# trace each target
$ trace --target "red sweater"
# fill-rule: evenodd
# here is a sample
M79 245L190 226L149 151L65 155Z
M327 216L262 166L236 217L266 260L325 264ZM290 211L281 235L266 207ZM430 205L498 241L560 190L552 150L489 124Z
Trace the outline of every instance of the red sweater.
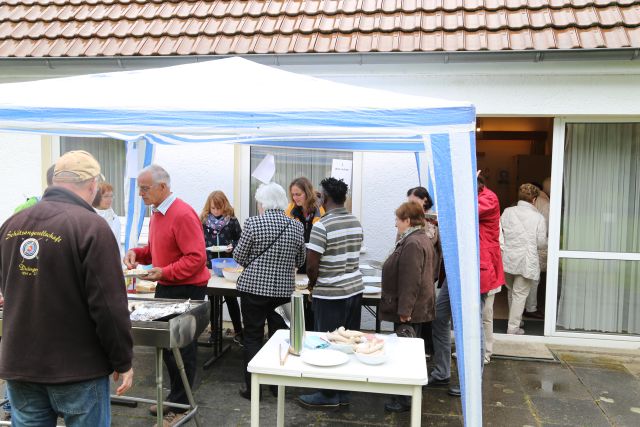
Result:
M133 249L136 254L136 260L143 264L152 264L157 267L161 267L163 279L159 283L163 285L189 285L206 286L210 277L210 273L206 266L207 257L205 251L205 245L201 222L193 208L177 197L163 216L161 212L154 212L151 218L149 228L149 242L147 246Z

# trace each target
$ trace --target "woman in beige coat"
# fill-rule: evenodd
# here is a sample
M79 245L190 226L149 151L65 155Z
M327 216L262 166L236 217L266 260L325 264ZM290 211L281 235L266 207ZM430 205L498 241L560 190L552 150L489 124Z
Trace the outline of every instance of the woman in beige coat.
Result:
M540 270L538 251L547 247L546 226L544 218L537 210L534 205L540 191L532 184L524 184L519 187L517 206L506 208L502 215L500 222L501 229L500 242L507 289L508 289L509 315L507 334L520 335L524 334L524 330L520 328L520 324L527 297L534 283L539 280Z

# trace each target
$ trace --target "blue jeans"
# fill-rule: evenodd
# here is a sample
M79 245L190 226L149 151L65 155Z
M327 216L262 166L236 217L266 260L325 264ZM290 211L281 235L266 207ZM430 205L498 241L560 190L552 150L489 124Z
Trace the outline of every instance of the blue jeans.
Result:
M23 427L42 427L55 426L59 413L64 419L67 427L77 427L90 426L94 427L111 426L110 391L109 377L105 376L97 379L69 384L42 384L10 380L7 381L7 387L12 405L12 425Z
M10 414L11 412L11 405L10 401L9 401L3 405L4 412ZM4 400L5 399L9 399L8 394L7 387L5 386Z

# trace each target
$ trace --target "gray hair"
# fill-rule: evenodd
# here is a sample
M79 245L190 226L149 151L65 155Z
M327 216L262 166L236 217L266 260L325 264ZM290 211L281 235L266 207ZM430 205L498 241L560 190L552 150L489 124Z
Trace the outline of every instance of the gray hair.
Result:
M152 164L142 169L138 175L139 176L147 172L151 173L153 183L164 183L170 189L170 176L166 170L160 166L155 164Z
M265 210L272 209L279 209L283 210L287 208L288 204L287 196L285 190L281 186L276 183L271 182L271 183L260 185L256 191L255 199Z

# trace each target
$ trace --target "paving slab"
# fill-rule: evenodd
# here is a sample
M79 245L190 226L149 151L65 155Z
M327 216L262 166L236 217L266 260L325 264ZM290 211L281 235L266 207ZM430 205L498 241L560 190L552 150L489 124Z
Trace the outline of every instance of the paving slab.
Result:
M612 425L598 406L595 401L550 397L543 397L535 396L531 398L539 420L543 423L551 423L563 425L575 425L595 427L608 427Z
M554 350L561 363L555 363L494 359L484 367L483 382L483 426L597 426L640 427L640 383L635 373L640 372L640 355L636 353L613 354L566 349ZM209 370L202 370L201 365L211 354L211 348L202 347L198 349L199 367L194 388L196 400L199 406L199 417L203 426L246 426L250 424L250 402L237 394L243 379L242 366L242 348L233 345ZM393 414L384 412L384 404L389 396L367 393L352 393L351 407L333 411L309 411L297 405L294 399L301 394L308 393L309 389L287 387L285 403L285 426L409 426L410 413ZM461 399L447 395L448 387L423 389L422 426L463 426ZM153 348L135 347L134 386L128 395L155 399L155 369ZM153 426L156 420L148 412L148 405L140 405L135 408L112 406L113 427ZM261 404L261 425L271 426L276 424L276 399L263 385ZM458 384L455 360L452 366L452 385ZM164 393L168 394L168 375L164 370Z

